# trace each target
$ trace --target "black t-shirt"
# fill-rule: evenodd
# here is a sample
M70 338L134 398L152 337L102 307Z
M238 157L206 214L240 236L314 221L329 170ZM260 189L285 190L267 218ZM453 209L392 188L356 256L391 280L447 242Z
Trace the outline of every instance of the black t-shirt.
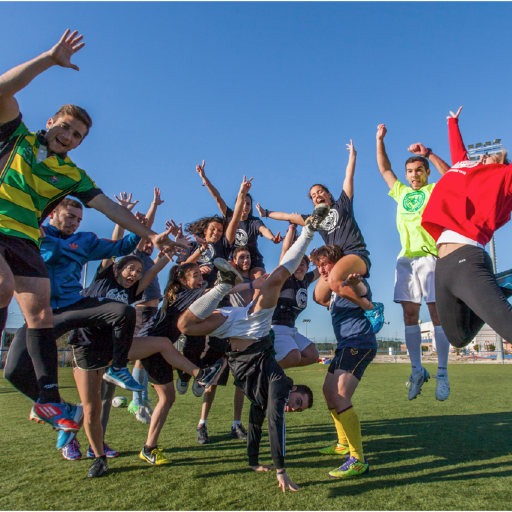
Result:
M307 289L314 280L315 271L306 273L303 280L299 280L293 275L288 278L283 285L278 300L276 308L273 315L272 322L273 325L283 325L291 328L295 327L295 323L298 316L307 306L308 294Z
M262 236L259 231L260 227L265 226L263 222L257 217L251 215L245 220L241 220L238 225L236 236L233 249L239 246L245 246L248 248L251 255L251 259L254 261L263 262L263 257L258 248L258 236ZM234 212L231 208L227 207L226 214L225 216L228 222L231 221Z
M368 257L369 254L362 234L355 219L353 208L353 197L351 200L343 190L338 200L332 205L327 217L322 223L318 232L326 245L334 245L339 246L344 254L359 253ZM304 220L310 215L302 215Z
M138 281L128 288L125 288L119 284L117 282L114 276L113 265L111 265L103 270L99 267L89 287L82 292L82 295L89 297L103 297L127 304L132 304L142 298L142 293L137 294L137 290L139 283Z

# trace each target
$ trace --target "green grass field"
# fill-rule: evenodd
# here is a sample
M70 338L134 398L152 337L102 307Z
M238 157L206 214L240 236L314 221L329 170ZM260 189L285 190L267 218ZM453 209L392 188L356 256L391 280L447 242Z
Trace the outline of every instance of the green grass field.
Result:
M335 440L335 430L320 393L327 366L315 366L289 372L295 382L309 384L315 393L315 406L307 412L287 415L287 472L302 488L300 492L283 494L277 487L275 473L255 473L248 468L244 442L228 440L232 417L233 385L219 389L208 422L211 445L196 445L196 427L202 401L189 393L178 397L160 439L160 445L174 462L168 467L152 467L137 458L146 438L147 426L140 424L124 409L113 409L106 439L122 455L109 462L108 476L101 479L86 479L91 460L65 461L55 448L56 434L47 426L27 421L31 404L0 376L0 510L7 510L389 510L510 510L512 499L512 426L511 397L512 365L450 365L452 395L444 404L434 399L435 379L429 381L418 398L409 403L405 386L410 366L403 364L373 364L368 369L356 393L354 403L361 418L365 451L371 465L369 475L344 481L329 479L328 471L340 465L340 459L319 455L318 450ZM70 401L79 401L70 368L60 372L61 394ZM271 463L267 437L264 433L260 462ZM88 444L82 430L78 435L85 453ZM246 426L249 407L246 402L243 421ZM431 373L436 373L434 365L425 365Z

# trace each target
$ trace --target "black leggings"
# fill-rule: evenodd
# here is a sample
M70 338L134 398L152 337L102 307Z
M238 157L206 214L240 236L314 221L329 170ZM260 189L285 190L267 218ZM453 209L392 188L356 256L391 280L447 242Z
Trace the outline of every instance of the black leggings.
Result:
M73 329L88 327L98 327L111 329L114 340L113 364L117 360L121 367L126 366L128 359L128 353L131 347L136 317L134 308L128 305L108 299L98 300L98 298L86 297L69 306L53 310L55 339ZM39 399L39 386L33 362L27 348L27 327L25 324L17 333L10 346L3 375L14 387L34 401Z
M512 308L502 290L497 283L493 270L491 258L486 251L477 247L467 245L458 249L437 261L435 277L436 307L443 329L451 345L457 348L465 347L472 341L482 327L486 323L506 340L512 340Z

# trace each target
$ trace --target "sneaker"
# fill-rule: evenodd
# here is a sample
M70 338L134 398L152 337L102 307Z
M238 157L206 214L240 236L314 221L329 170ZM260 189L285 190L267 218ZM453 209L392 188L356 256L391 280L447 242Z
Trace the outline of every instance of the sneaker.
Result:
M247 437L247 432L246 430L241 423L237 423L235 427L232 427L230 435L230 439L237 439L246 441L248 436Z
M173 463L171 460L166 458L163 454L162 449L154 448L148 456L143 448L139 455L139 459L143 460L153 465L165 465Z
M96 458L92 466L89 471L87 476L92 478L96 477L100 477L102 476L107 472L108 466L106 458L100 457Z
M344 456L349 455L350 451L349 447L338 443L335 444L325 448L320 449L319 452L323 454L336 455Z
M69 432L77 432L80 430L80 426L72 419L75 415L76 411L76 406L64 403L51 403L41 404L37 401L33 407L34 414L45 422L49 423L55 430L63 430Z
M213 365L200 369L199 373L197 377L197 383L207 389L211 384L217 375L220 371L224 363L224 359L222 358L216 361Z
M185 381L187 382L182 381L180 377L178 376L176 383L176 388L177 392L181 395L183 395L187 392L189 385L190 381Z
M374 308L370 310L366 310L364 315L370 322L372 326L374 334L378 333L383 327L384 323L384 305L379 302L374 302Z
M153 413L153 409L150 403L150 401L148 398L147 400L143 400L143 404L146 411L149 416L151 417Z
M131 413L135 415L136 419L142 423L146 424L150 424L151 422L151 418L150 416L143 405L137 406L137 404L136 406L132 400L129 405L128 410Z
M421 393L421 389L424 383L428 381L430 377L429 373L426 369L422 368L423 371L417 374L411 375L407 384L409 388L408 397L409 400L413 400Z
M61 450L65 448L69 443L71 443L76 436L76 432L67 432L59 429L58 433L56 447L57 450Z
M314 212L305 221L305 225L308 226L314 230L317 231L322 223L328 215L330 210L330 206L325 203L322 203L315 206Z
M140 392L144 390L144 386L139 384L132 376L129 371L127 367L121 368L116 371L110 366L103 376L103 379L120 387L127 390L135 392Z
M438 375L433 377L437 379L436 391L435 394L437 400L442 401L446 400L450 394L450 389L449 380L447 375Z
M107 458L115 458L119 456L119 453L112 449L104 442L103 445L103 451ZM87 458L95 458L95 454L90 444L87 452L86 455Z
M338 478L345 477L343 478L358 476L369 472L369 464L365 456L364 462L361 462L354 457L349 457L341 467L328 473L330 477Z
M202 425L197 427L197 444L206 444L210 443L210 440L208 436L207 429L205 424Z
M194 381L192 387L193 394L197 397L201 397L203 395L205 388L200 385L199 384L196 378Z
M224 283L233 286L244 282L243 278L240 274L237 269L226 260L222 258L215 258L214 263L215 267L219 270L217 279L215 283L216 284Z
M62 453L63 458L70 461L79 460L82 458L82 454L80 450L80 443L74 438L63 448Z
M34 406L33 406L30 412L29 419L29 421L34 421L39 424L43 424L45 423L42 419L38 417L36 413L35 414Z

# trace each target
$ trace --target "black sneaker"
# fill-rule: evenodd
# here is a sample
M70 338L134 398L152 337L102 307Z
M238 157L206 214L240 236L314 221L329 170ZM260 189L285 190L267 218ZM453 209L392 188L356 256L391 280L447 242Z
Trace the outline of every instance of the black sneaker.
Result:
M198 375L196 379L199 385L207 389L212 383L217 375L220 371L222 367L224 362L223 357L215 362L214 365L206 367L200 370Z
M306 219L305 224L307 225L315 231L319 229L321 224L326 218L328 215L330 210L330 206L325 203L321 203L316 206L311 216Z
M247 432L246 430L241 423L239 423L234 427L232 427L230 435L230 439L237 439L246 441L248 436L247 437Z
M205 424L201 425L201 426L197 427L197 444L206 444L210 443L210 440L208 436L207 429Z
M243 278L235 268L229 262L222 258L216 258L213 263L218 270L218 277L215 283L216 284L224 283L233 286L237 284L244 283Z
M101 457L97 457L99 458L95 458L94 462L88 473L88 477L93 477L91 478L99 477L103 476L107 471L108 467L106 458Z

